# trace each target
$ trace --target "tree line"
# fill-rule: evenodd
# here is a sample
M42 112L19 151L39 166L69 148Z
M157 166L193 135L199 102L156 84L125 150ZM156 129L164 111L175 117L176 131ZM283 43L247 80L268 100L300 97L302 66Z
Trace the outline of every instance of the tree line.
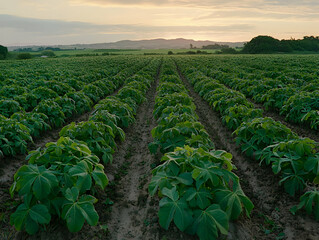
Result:
M270 36L256 36L251 41L246 43L243 48L242 53L249 53L253 54L264 53L280 53L303 52L308 51L311 52L319 52L319 36L306 36L302 39L298 39L280 40L274 38Z

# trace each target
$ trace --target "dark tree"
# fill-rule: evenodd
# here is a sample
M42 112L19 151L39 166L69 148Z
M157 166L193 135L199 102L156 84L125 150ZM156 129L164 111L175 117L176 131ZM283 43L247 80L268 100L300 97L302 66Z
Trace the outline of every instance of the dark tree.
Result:
M44 50L43 52L42 50L42 55L50 57L55 57L56 56L54 52L51 50Z
M17 55L17 59L31 59L32 57L33 56L29 53L21 53Z
M270 36L258 36L254 38L249 42L244 45L243 52L245 53L249 53L253 54L258 53L270 53L279 52L281 44L279 40L274 38Z
M0 46L0 60L3 59L5 59L6 58L8 54L8 50L7 47L5 47L1 45Z

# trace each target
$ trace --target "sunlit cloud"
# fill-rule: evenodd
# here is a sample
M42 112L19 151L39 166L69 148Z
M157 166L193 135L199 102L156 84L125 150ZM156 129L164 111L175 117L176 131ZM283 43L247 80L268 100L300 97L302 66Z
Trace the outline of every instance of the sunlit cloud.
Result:
M251 10L244 10L240 9L240 10L237 9L236 11L232 10L213 11L212 13L205 15L199 16L192 19L195 20L218 19L230 19L253 20L259 20L263 21L268 20L285 20L300 21L300 20L304 21L308 21L319 20L319 13L310 13L288 12L284 12L262 11L257 9Z
M7 30L9 29L11 33L15 33L15 35L33 36L37 38L46 38L51 36L60 37L77 37L85 35L127 35L134 39L140 39L144 37L148 37L153 36L157 37L162 36L167 36L179 34L182 36L195 35L220 34L229 32L246 33L252 30L255 26L247 24L216 25L200 26L158 26L129 24L95 24L83 22L72 22L57 20L38 19L32 18L26 18L9 15L0 15L0 29Z
M92 43L101 41L106 42L129 39L160 38L191 38L199 40L228 41L248 41L253 37L260 34L269 35L280 38L288 38L293 37L298 38L308 35L318 35L319 15L319 0L313 0L224 0L203 0L199 1L191 0L48 0L44 1L38 0L10 0L1 6L0 27L0 42L11 44L16 42L27 43L39 42L48 43L64 43L81 42Z

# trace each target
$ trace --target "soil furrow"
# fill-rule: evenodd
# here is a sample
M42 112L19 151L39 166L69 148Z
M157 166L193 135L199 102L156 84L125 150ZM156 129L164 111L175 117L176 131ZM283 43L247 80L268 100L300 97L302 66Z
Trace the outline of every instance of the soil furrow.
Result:
M152 114L155 102L154 97L158 81L158 76L155 83L153 83L147 94L147 101L142 104L139 108L136 117L136 122L128 129L124 143L119 146L119 151L115 154L112 166L107 167L106 171L111 180L115 183L114 188L113 196L109 196L115 204L111 208L110 216L106 223L108 227L109 231L108 239L159 239L157 219L149 219L149 214L156 211L156 207L153 207L147 190L148 184L151 178L151 167L156 161L156 157L149 152L148 147L148 143L152 142L151 130L156 126L156 122Z
M239 176L242 187L247 196L252 200L255 206L250 219L242 217L230 227L229 239L275 239L282 236L280 239L319 239L318 223L303 212L297 216L293 216L289 211L290 208L298 204L298 199L294 199L284 192L284 189L278 184L279 178L273 174L270 168L266 166L262 166L242 154L239 147L235 143L230 130L223 126L220 115L212 110L208 103L201 98L193 89L189 82L183 77L179 71L182 80L189 91L197 108L197 113L201 122L210 135L217 149L222 149L230 152L233 156L233 162L237 168L234 172Z

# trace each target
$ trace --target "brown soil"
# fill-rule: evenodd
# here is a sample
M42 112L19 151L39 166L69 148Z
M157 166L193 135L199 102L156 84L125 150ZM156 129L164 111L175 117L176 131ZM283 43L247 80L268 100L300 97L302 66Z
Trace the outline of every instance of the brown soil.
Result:
M233 155L233 162L237 168L234 172L239 176L242 187L247 196L251 199L255 206L250 218L244 217L233 223L230 228L228 239L319 239L319 224L312 218L307 216L305 212L302 212L296 216L291 215L289 209L298 204L298 199L290 197L278 183L280 179L274 175L268 166L259 166L258 163L242 154L239 147L235 144L232 132L222 124L221 116L212 110L208 103L201 98L198 94L194 92L193 88L185 78L181 76L183 81L190 92L190 96L192 97L197 108L196 112L199 116L199 120L204 126L210 135L217 149L225 150Z

